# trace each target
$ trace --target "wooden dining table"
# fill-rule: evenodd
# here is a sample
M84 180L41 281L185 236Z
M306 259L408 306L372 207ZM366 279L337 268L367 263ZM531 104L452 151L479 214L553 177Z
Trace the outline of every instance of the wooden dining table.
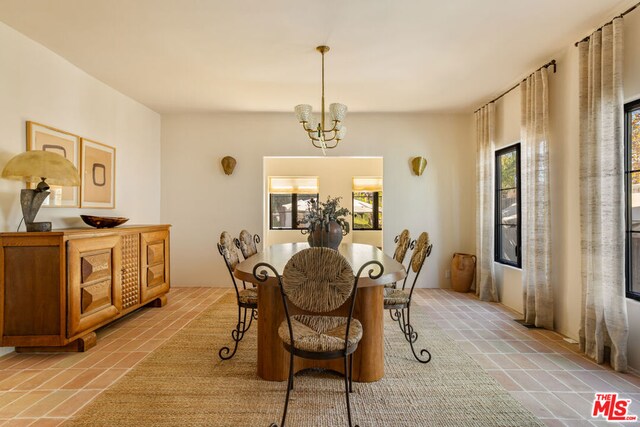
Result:
M381 276L374 280L364 270L359 280L353 317L360 321L363 327L363 336L353 357L353 380L360 382L371 382L379 380L384 376L384 331L383 304L384 290L383 285L401 280L406 276L405 268L399 263L376 247L371 245L354 243L342 243L338 250L350 264L355 274L363 264L371 260L379 261L383 266L384 270ZM254 266L262 262L272 265L278 273L282 273L287 262L296 253L310 246L306 243L285 243L272 245L237 265L234 271L235 277L243 281L257 284L258 292L258 322L257 373L260 378L272 381L285 381L288 377L289 354L285 351L278 333L278 326L286 319L277 278L270 271L270 277L264 282L258 281L253 274ZM313 360L294 357L294 373L309 368L326 368L343 374L343 363L341 359L333 360ZM348 302L328 315L348 316ZM307 313L289 303L290 315Z

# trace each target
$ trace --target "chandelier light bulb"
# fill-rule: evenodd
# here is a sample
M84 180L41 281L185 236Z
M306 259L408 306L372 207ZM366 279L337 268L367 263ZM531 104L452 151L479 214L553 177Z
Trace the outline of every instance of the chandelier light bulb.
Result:
M296 116L299 122L308 122L310 116L312 112L312 106L307 104L300 104L295 107L295 110Z

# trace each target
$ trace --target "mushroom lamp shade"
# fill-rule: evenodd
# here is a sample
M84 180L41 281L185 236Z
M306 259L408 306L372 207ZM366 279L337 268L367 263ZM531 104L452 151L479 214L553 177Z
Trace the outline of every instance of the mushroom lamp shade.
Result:
M12 158L5 166L2 173L3 178L23 181L38 184L35 189L21 189L21 204L24 220L28 231L51 231L51 222L34 222L35 217L44 200L49 196L49 185L80 186L80 177L76 168L70 161L58 154L39 150L32 150L20 154Z

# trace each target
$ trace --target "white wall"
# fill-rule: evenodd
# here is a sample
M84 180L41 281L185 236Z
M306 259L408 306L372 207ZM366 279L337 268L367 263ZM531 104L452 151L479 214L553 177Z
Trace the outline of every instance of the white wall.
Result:
M268 186L267 177L272 176L317 176L319 180L319 201L325 201L328 196L335 197L341 197L340 206L352 210L352 177L357 176L383 176L383 159L368 157L265 157L264 162L264 176L265 180L264 195L264 205L269 206ZM269 209L265 209L263 231L265 245L297 241L302 242L307 241L307 235L302 235L301 230L269 230ZM347 219L351 226L351 232L343 237L343 242L365 243L380 247L383 239L382 232L377 230L357 231L352 230L352 223L350 215Z
M555 291L555 327L558 332L577 340L580 326L581 303L580 216L579 189L579 139L578 88L578 48L570 46L555 56L558 64L557 74L549 74L550 118L551 131L549 144L550 154L552 253L552 281ZM625 16L625 63L623 79L625 102L640 98L640 48L636 41L640 39L640 13L635 12ZM519 141L520 109L520 92L516 89L497 102L497 148ZM495 264L503 303L521 313L522 309L522 278L520 270ZM640 302L627 299L630 329L629 348L629 366L640 371Z
M41 208L37 221L52 221L55 228L83 225L78 214L92 214L130 217L130 223L159 223L160 216L160 115L98 81L59 56L0 22L0 169L12 157L26 150L26 121L35 121L116 147L116 209ZM24 183L0 179L0 231L15 231L22 216L19 201L19 192Z
M226 230L235 235L243 228L262 231L265 205L263 194L263 156L319 156L318 150L312 147L293 114L246 113L242 114L191 114L162 116L162 221L172 223L172 281L175 286L230 286L230 280L215 245L221 231ZM424 269L419 286L428 287L448 287L443 272L449 268L452 252L470 252L474 250L475 149L469 148L472 137L472 120L468 115L390 114L350 114L345 121L350 133L338 148L328 153L333 156L378 156L384 158L384 218L383 243L387 253L393 253L393 238L404 228L408 228L414 237L424 230L430 232L434 250ZM410 170L410 158L423 155L429 162L422 177L415 177ZM219 162L225 155L231 155L238 160L234 175L225 176Z

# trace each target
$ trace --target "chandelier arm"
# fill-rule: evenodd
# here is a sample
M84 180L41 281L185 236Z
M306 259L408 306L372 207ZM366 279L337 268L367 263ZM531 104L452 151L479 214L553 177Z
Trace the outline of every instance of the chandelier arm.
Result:
M339 141L337 139L335 143L331 145L325 144L325 148L328 149L332 149L337 147Z

